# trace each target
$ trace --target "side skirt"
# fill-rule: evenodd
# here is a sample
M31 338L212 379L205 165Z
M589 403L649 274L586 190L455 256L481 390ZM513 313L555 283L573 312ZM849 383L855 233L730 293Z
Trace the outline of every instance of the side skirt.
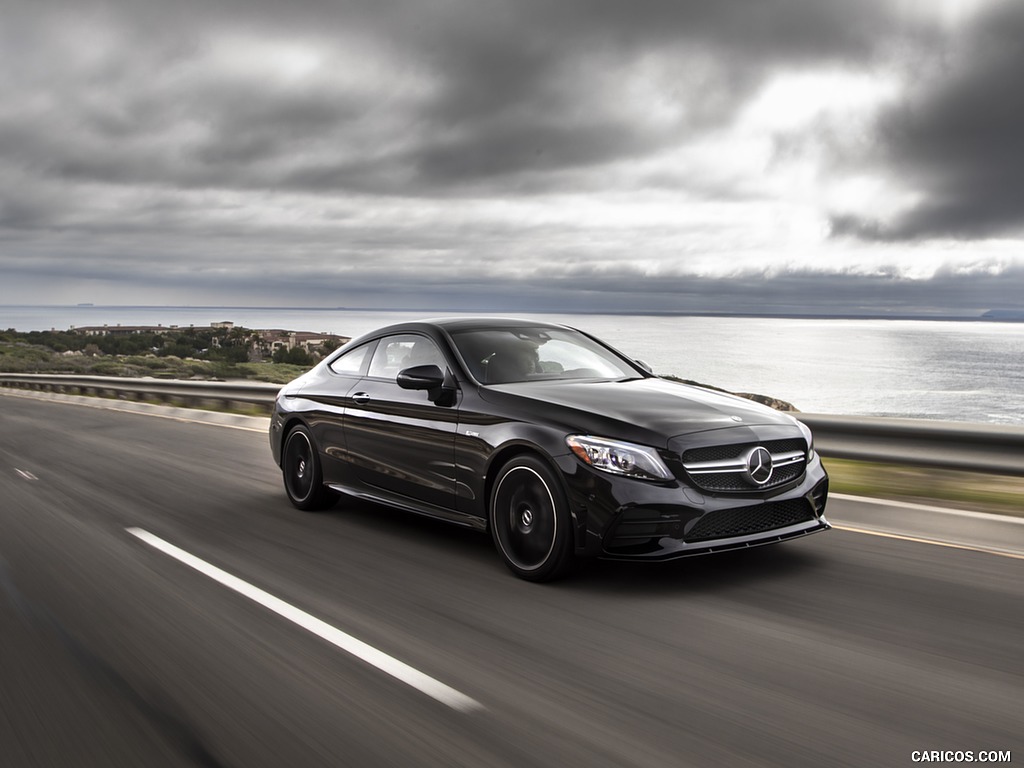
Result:
M473 515L418 502L405 497L362 489L358 489L338 484L328 484L329 488L343 495L399 509L481 531L485 531L487 527L486 520Z

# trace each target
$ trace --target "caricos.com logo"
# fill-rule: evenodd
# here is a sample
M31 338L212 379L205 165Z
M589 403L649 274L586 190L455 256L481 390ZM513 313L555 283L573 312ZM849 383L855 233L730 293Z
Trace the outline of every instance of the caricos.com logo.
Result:
M911 760L916 763L1012 763L1011 751L984 750L980 751L966 750L916 750L911 753Z

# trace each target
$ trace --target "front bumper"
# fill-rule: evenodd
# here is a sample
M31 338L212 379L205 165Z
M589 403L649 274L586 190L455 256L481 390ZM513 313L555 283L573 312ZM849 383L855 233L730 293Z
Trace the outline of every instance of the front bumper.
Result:
M824 515L828 491L828 477L818 458L814 455L801 477L784 486L766 491L743 493L707 493L679 481L661 484L616 477L584 466L572 456L559 461L566 480L575 529L577 554L620 560L665 560L774 543L826 530L831 527Z

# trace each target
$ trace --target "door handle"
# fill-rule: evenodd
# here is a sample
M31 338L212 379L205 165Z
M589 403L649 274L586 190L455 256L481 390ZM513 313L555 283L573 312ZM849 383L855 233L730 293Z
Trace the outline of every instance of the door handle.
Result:
M369 402L371 398L369 394L364 392L360 392L353 395L352 398L353 401L358 404L365 404Z

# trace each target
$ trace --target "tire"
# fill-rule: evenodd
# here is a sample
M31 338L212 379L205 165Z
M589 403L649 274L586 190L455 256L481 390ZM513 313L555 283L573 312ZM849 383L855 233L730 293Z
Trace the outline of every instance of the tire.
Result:
M495 545L508 568L518 577L535 582L549 581L565 574L572 564L573 550L569 511L560 483L552 470L544 461L530 455L522 455L513 458L503 466L496 478L489 501L489 525Z
M285 489L291 503L300 510L309 511L323 510L331 506L336 502L338 495L323 484L323 476L317 449L309 430L304 426L300 425L293 428L286 437L282 453L282 470Z

